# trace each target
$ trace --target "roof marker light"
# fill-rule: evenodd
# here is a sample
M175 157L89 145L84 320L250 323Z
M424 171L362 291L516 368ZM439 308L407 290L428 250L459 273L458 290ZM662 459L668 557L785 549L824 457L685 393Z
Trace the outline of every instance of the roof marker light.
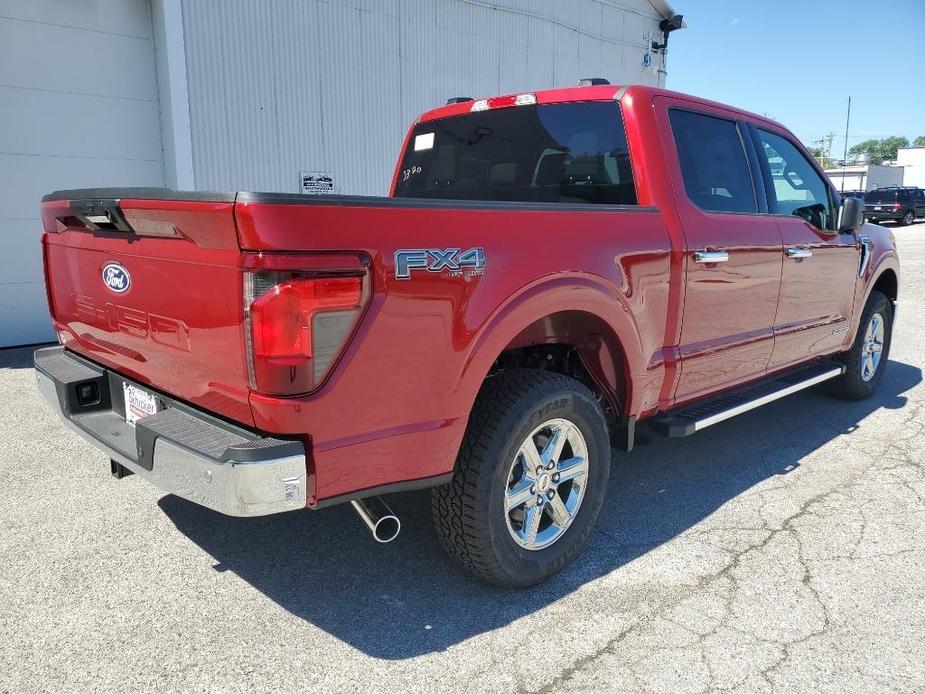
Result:
M471 112L484 111L489 109L488 100L484 99L480 99L473 103L470 110Z
M537 99L534 93L526 93L524 94L518 94L515 99L515 105L519 106L526 105L533 105L537 103Z

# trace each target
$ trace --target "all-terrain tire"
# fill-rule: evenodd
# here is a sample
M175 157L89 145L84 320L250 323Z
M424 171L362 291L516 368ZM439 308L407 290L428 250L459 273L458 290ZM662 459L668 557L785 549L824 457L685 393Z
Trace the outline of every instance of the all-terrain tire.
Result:
M465 568L480 578L499 585L524 587L540 583L559 571L578 555L593 529L605 497L610 465L610 448L606 421L600 405L591 391L577 380L552 372L520 368L506 370L486 380L473 408L459 454L453 479L450 483L432 490L432 517L438 535L446 551ZM565 419L577 428L587 446L588 470L584 495L571 522L558 539L548 546L538 549L527 549L516 542L510 531L505 502L511 468L521 446L536 428L555 418Z
M846 368L845 374L832 382L832 390L837 396L851 400L867 399L873 395L882 379L889 355L892 336L893 320L893 306L889 299L881 292L874 290L871 294L863 311L855 340L850 350L842 355ZM875 314L883 318L883 333L882 348L876 369L872 376L864 378L862 356L864 352L867 331Z

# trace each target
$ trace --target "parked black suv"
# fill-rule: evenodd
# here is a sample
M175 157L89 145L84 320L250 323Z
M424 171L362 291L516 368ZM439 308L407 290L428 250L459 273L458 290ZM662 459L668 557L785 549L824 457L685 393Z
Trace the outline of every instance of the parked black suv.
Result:
M867 220L877 223L889 220L897 221L904 226L911 225L916 217L925 217L925 190L913 187L886 187L867 192L865 199L865 216Z

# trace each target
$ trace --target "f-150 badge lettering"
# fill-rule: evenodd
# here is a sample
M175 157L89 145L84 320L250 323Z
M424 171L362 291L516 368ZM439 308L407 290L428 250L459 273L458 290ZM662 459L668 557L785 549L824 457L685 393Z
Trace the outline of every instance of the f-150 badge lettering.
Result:
M107 288L116 293L120 294L126 292L129 288L131 283L131 279L127 270L119 264L114 262L110 262L105 265L102 270L102 276L103 282Z
M446 270L449 277L472 276L479 276L484 274L486 263L485 250L481 247L475 247L465 251L458 248L438 249L401 249L396 251L394 256L395 266L395 278L401 280L410 279L414 270L425 270L432 273L441 273Z

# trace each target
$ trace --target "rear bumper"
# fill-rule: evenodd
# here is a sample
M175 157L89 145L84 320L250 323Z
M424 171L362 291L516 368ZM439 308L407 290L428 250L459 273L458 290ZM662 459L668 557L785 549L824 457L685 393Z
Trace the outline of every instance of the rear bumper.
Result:
M129 379L76 356L61 346L37 350L34 359L38 388L47 402L63 419L67 425L111 458L164 491L230 516L257 516L304 508L307 500L307 472L304 446L301 442L262 437L214 418L165 396L156 395L162 410L131 425L125 422L121 385ZM93 382L97 385L98 402L82 406L77 395L77 385Z
M901 220L905 214L905 210L883 210L879 211L865 210L864 214L865 218L871 221L891 220L896 221Z

